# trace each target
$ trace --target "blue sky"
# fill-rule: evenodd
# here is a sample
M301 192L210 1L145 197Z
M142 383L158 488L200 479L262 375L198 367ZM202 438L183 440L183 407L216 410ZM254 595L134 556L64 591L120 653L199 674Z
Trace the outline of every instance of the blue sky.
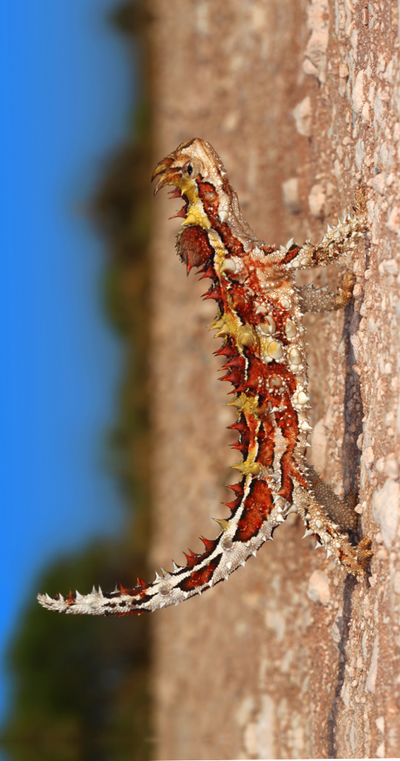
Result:
M102 162L129 132L136 88L128 49L105 21L107 10L119 3L112 0L2 0L0 11L2 113L0 149L1 163L1 279L0 320L1 342L1 503L2 547L0 555L0 652L18 625L18 615L25 601L36 592L35 579L39 570L62 551L79 548L93 536L118 531L123 519L122 504L115 484L102 467L105 436L114 419L115 395L121 372L121 347L102 315L100 290L105 248L84 217L83 204L101 171ZM3 661L0 677L0 721L8 704Z

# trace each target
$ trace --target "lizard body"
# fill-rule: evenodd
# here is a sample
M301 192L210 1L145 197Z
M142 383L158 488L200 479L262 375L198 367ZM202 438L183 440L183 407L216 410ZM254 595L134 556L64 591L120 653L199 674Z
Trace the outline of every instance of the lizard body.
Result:
M203 553L186 555L186 566L174 565L172 572L162 571L150 585L139 579L136 588L128 589L120 586L109 595L95 589L88 595L72 594L52 599L47 595L37 596L42 606L59 612L104 615L151 611L182 602L224 580L263 545L291 510L300 515L306 528L349 573L361 577L371 554L369 539L363 539L356 547L350 542L347 531L356 529L358 515L349 503L340 499L305 462L310 429L306 347L303 316L306 311L330 311L345 306L352 297L354 276L347 271L337 292L297 286L294 278L298 270L331 263L355 248L366 229L365 199L361 190L357 193L354 212L328 231L318 246L307 242L300 246L292 240L284 247L267 246L253 232L243 217L236 193L230 184L222 161L208 142L197 138L182 144L157 165L153 178L158 178L155 194L166 185L176 186L171 197L183 197L184 205L178 215L184 218L177 239L177 252L189 271L197 267L212 283L206 297L216 300L218 312L212 326L224 343L216 353L225 359L226 378L234 387L232 405L237 411L237 422L230 426L240 434L236 447L243 457L234 467L241 473L241 481L231 487L235 497L228 505L231 514L224 520L218 520L222 530L215 540L202 539L205 549Z

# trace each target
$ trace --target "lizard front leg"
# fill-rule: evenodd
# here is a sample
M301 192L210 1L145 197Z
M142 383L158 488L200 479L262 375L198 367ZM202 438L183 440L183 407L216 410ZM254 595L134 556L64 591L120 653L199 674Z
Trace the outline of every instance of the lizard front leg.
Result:
M328 286L320 288L315 288L313 284L299 288L300 300L300 307L304 313L309 312L314 313L335 311L335 310L346 307L352 298L353 290L356 281L356 277L351 271L346 271L343 275L339 286L336 291L330 291Z
M293 238L286 246L280 249L280 267L290 272L298 270L327 265L338 261L341 256L345 256L356 247L358 242L363 236L367 228L366 193L364 188L360 188L356 193L353 214L347 214L334 226L329 226L326 233L320 243L314 245L309 240L301 246L293 242Z

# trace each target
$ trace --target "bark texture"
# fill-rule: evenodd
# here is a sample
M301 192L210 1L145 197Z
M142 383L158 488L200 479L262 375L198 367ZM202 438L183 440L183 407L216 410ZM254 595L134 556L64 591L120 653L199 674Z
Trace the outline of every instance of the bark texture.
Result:
M259 553L229 580L201 597L154 615L155 758L174 759L276 758L400 756L400 588L399 467L400 171L400 79L398 5L392 0L367 4L341 0L152 0L151 32L154 88L155 164L185 139L197 136L209 140L221 156L251 227L268 243L321 238L328 223L348 209L360 182L368 188L369 235L349 264L358 277L353 300L344 312L308 317L314 420L312 462L339 494L359 491L360 534L372 537L374 553L368 578L358 583L313 548L314 540L302 540L303 526L291 515ZM200 551L199 535L216 536L211 517L225 517L221 502L230 499L223 485L232 478L228 466L238 459L227 445L235 438L225 429L234 419L226 405L229 386L218 382L219 361L211 355L218 346L206 328L214 315L213 305L200 299L207 286L186 274L173 251L178 224L167 219L180 207L160 193L154 204L152 361L154 446L154 538L151 558L155 568L183 562L182 550ZM310 275L316 284L334 284L338 269L330 268Z

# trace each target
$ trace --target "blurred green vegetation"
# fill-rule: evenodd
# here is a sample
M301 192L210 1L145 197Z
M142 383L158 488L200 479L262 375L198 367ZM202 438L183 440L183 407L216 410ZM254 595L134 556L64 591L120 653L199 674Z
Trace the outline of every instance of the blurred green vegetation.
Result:
M125 368L119 391L118 416L108 442L109 466L121 484L127 505L132 508L123 539L95 544L73 557L67 557L52 565L35 584L35 589L52 594L77 589L82 593L90 591L94 582L110 592L118 581L129 587L135 584L137 575L147 579L146 557L150 528L150 449L147 351L149 343L149 275L151 144L149 58L146 37L150 18L145 0L130 0L114 11L110 20L114 27L128 36L126 41L133 46L141 85L141 99L135 115L131 138L106 163L101 181L90 204L90 216L107 243L108 255L104 270L103 299L106 314L125 344ZM56 615L44 610L35 602L33 591L32 602L25 612L10 646L7 660L14 695L7 720L0 733L1 748L12 761L143 761L152 757L149 686L150 636L148 616L94 618Z
M103 297L106 313L115 328L126 342L125 367L119 394L119 418L111 434L109 451L112 456L111 466L124 488L129 504L134 504L137 510L148 498L149 458L148 380L147 351L149 343L149 325L148 302L149 280L148 252L149 242L151 189L150 185L151 161L150 128L146 104L141 105L137 121L141 126L134 131L138 138L124 146L109 164L105 178L92 204L92 216L108 243L109 258L103 283Z
M32 603L23 615L18 634L10 648L8 661L13 680L14 701L13 708L2 734L2 745L13 761L67 761L112 759L116 761L141 761L150 757L150 700L148 692L149 646L148 615L110 618L57 615L39 608L32 592ZM38 588L47 591L52 595L71 588L89 592L94 578L105 589L113 589L117 579L122 578L133 584L130 546L121 547L107 543L100 543L83 553L58 561L38 582ZM139 574L145 572L145 557L137 552L133 559Z

